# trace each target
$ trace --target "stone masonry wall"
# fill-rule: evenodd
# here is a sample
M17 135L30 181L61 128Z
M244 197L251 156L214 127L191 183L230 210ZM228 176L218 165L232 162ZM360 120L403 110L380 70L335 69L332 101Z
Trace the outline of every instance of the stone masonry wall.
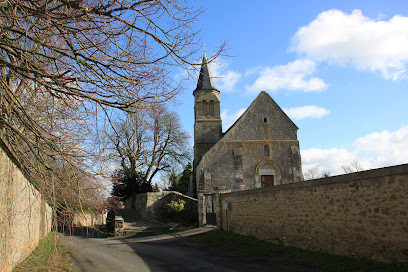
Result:
M197 199L195 199L177 192L171 191L165 191L161 192L153 192L138 194L128 198L125 202L125 208L128 209L133 208L138 216L143 219L160 219L161 212L170 201L175 201L179 199L185 200L188 208L193 210L197 210ZM132 202L133 200L133 206Z
M78 213L74 214L73 219L73 224L76 226L83 227L87 227L99 225L105 225L106 223L106 219L107 213L100 213L100 214L88 212L84 212L82 213Z
M36 189L25 177L19 168L17 163L2 141L0 139L0 243L0 271L11 271L19 263L25 259L38 244L39 239L43 238L51 230L52 220L52 210L51 208Z
M408 262L408 164L383 168L297 183L218 195L217 208L217 221L220 228L245 235L250 235L261 239L292 246L304 248L331 253L388 262Z

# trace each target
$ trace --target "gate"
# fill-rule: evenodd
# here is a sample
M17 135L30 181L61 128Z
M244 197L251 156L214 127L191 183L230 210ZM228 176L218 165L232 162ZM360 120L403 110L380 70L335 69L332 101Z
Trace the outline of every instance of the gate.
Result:
M206 223L208 225L216 225L216 221L215 204L215 194L204 194L205 202Z

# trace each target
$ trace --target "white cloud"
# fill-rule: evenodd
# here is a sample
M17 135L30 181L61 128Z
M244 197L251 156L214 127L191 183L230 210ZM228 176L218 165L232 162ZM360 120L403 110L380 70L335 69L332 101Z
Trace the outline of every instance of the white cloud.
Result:
M227 68L229 64L225 61L222 59L218 59L208 64L210 65L210 69L211 75L212 76L216 87L221 91L230 92L228 91L233 91L235 86L237 82L241 79L242 75L234 71L230 70L227 69Z
M342 166L348 164L353 161L357 159L356 155L352 152L348 150L343 148L339 149L340 148L322 149L313 148L311 149L304 150L301 152L302 160L302 168L304 172L311 168L316 167L321 170L325 170L330 172L333 175L342 173Z
M376 132L357 139L353 144L354 148L367 156L372 156L371 164L376 167L406 163L408 163L408 125L398 130L391 132L386 130L381 132Z
M372 133L359 138L353 142L350 148L340 148L322 149L314 148L301 151L302 159L302 167L305 174L309 168L316 167L322 171L327 170L333 175L344 173L342 166L347 165L356 160L364 169L368 169L408 163L408 126L405 126L400 129L395 131L386 131Z
M306 26L300 28L295 34L292 39L292 45L290 49L305 55L309 58L318 61L327 61L332 64L343 65L350 63L359 69L381 72L384 78L396 80L402 78L407 78L407 73L406 66L408 62L408 17L397 15L387 21L381 20L381 13L377 19L373 19L364 16L360 10L354 10L350 15L339 10L333 9L321 13L310 23Z
M295 119L314 118L321 118L329 114L330 112L331 111L324 108L315 106L311 106L296 107L290 108L285 108L283 109L287 115L291 118Z
M259 71L259 76L251 86L246 86L249 91L258 92L262 90L275 91L281 89L311 91L320 91L327 88L327 84L322 79L315 77L311 77L311 76L315 70L316 66L315 62L307 59L300 59L285 65L277 65L273 67L266 67Z
M242 108L232 113L229 112L229 110L225 109L221 111L222 126L224 131L228 130L229 127L244 113L246 109L244 108Z
M233 90L235 85L241 77L242 76L238 73L231 71L226 71L226 73L221 75L220 77L215 79L219 87L218 88L223 91L231 91Z

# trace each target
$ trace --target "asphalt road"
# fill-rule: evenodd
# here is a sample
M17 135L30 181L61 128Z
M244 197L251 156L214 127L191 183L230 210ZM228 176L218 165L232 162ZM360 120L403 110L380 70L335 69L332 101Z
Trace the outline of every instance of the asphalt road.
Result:
M221 271L225 272L240 271L254 271L258 272L267 271L293 271L289 267L278 264L274 265L252 257L244 256L234 253L213 249L205 248L190 242L187 237L212 230L211 228L200 228L170 235L163 235L140 238L128 239L109 239L87 238L75 236L66 236L62 238L63 242L67 245L71 253L79 266L86 272L91 271L103 272L108 271L129 271L146 272L151 271L155 272L166 271L172 272L195 271Z

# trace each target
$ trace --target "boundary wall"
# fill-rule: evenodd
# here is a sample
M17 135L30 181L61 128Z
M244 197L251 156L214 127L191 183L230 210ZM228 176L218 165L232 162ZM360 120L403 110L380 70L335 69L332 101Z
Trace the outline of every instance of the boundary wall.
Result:
M30 183L21 170L18 162L9 150L4 142L0 138L0 271L11 271L16 265L22 261L37 247L39 239L45 237L51 229L52 223L52 209L47 203L36 188Z
M216 203L217 225L221 229L281 244L335 254L386 262L395 262L408 263L408 164L395 166L290 184L272 187L227 193L217 195Z
M197 199L190 197L178 192L174 191L164 191L160 192L151 192L139 194L134 194L130 197L124 200L125 210L134 209L135 213L142 219L161 219L161 213L167 204L172 201L176 201L181 199L186 201L186 208L192 211L197 211Z
M100 225L105 225L106 223L107 214L105 211L101 213L84 212L82 213L75 213L73 217L73 221L72 222L74 226L79 227L88 227Z

